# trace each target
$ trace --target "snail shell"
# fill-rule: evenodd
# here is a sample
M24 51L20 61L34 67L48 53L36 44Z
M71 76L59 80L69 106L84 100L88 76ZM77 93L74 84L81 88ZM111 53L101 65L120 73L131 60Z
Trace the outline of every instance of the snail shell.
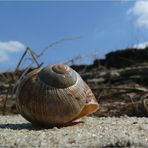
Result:
M75 120L92 113L97 111L99 107L95 97L90 89L86 83L82 79L78 73L71 68L67 66L62 64L56 65L49 65L45 68L39 69L34 70L26 75L21 81L17 89L16 96L16 105L18 110L22 116L31 122L37 124L49 126L60 126L68 124L66 123L71 123Z

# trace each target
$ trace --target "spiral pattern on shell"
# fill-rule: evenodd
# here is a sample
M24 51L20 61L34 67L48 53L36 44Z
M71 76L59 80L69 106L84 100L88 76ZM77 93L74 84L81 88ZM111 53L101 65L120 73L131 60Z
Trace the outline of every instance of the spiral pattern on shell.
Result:
M84 116L92 113L98 110L99 106L94 95L86 83L82 79L78 73L68 66L61 64L56 65L49 65L46 67L41 69L37 69L27 74L21 81L17 89L16 96L16 103L19 113L24 117L31 122L36 124L54 126L61 126L71 122Z

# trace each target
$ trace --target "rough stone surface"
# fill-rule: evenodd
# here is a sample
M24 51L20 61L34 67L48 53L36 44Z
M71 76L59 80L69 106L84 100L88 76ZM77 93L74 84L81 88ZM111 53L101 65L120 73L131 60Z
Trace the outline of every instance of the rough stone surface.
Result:
M84 117L84 123L80 123L76 125L67 127L59 128L55 127L48 129L43 129L35 127L19 115L14 116L0 116L0 147L38 147L72 147L70 146L77 147L88 147L92 146L97 147L121 146L144 147L148 147L148 118L144 118L128 117L126 116L118 118L112 117L103 118L93 117Z

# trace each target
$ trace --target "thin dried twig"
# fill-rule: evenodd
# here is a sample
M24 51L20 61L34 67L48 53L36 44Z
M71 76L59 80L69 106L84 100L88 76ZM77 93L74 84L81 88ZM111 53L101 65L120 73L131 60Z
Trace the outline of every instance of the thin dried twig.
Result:
M94 52L89 53L85 55L83 55L77 56L63 63L63 64L70 65L74 65L75 62L79 60L82 60L87 57L93 57L95 59L97 57L97 53L93 51Z
M40 65L34 55L31 49L29 48L27 48L31 55L33 60L37 65L39 68L40 66Z
M65 41L71 40L75 40L81 38L81 36L76 37L66 38L65 38L55 41L54 42L50 44L42 50L40 54L37 55L37 58L41 57L47 49L51 48L52 47Z
M28 49L26 49L23 54L16 67L15 72L17 71L22 62L24 58L27 53Z
M13 88L13 90L11 86L11 82L9 83L9 87L7 92L6 99L4 101L3 110L3 114L5 114L7 99L8 101L8 95L11 93L11 97L9 98L12 98L15 92L16 87L17 87L20 82L20 81L24 75L26 75L31 67L32 67L33 64L36 63L37 67L38 68L42 66L43 65L43 61L40 65L39 62L38 63L37 59L42 56L47 49L52 47L57 44L59 44L65 41L70 40L74 40L79 38L81 37L75 37L71 38L64 38L56 41L50 44L45 48L43 49L39 55L36 55L34 51L30 48L29 47L27 48L26 49L23 54L17 65L14 73L16 73L16 75L19 68L27 53L29 51L30 54L32 58L32 60L31 64L27 67L18 80ZM12 90L12 92L11 92L11 88Z
M28 51L30 52L32 58L32 62L25 70L19 79L16 83L14 87L13 88L12 90L12 86L10 81L9 83L9 88L8 88L6 97L4 101L3 108L3 115L5 115L6 106L8 99L9 94L11 94L11 97L10 98L12 99L16 88L22 78L29 70L34 63L36 63L38 68L40 67L40 65L37 61L37 60L33 54L31 49L29 48L27 48L24 52L22 56L17 65L14 73L18 74L17 73L17 72L24 58Z

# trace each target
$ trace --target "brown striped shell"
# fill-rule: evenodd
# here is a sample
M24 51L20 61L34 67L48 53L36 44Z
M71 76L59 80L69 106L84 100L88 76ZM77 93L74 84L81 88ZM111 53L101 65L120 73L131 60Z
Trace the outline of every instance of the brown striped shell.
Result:
M17 90L17 96L16 103L18 110L22 116L28 120L33 123L38 124L49 126L60 126L65 125L72 122L77 119L81 118L83 116L88 115L98 110L99 106L92 92L86 83L82 79L78 73L71 68L67 66L62 64L56 65L50 65L46 67L41 69L37 69L27 74L21 81Z

